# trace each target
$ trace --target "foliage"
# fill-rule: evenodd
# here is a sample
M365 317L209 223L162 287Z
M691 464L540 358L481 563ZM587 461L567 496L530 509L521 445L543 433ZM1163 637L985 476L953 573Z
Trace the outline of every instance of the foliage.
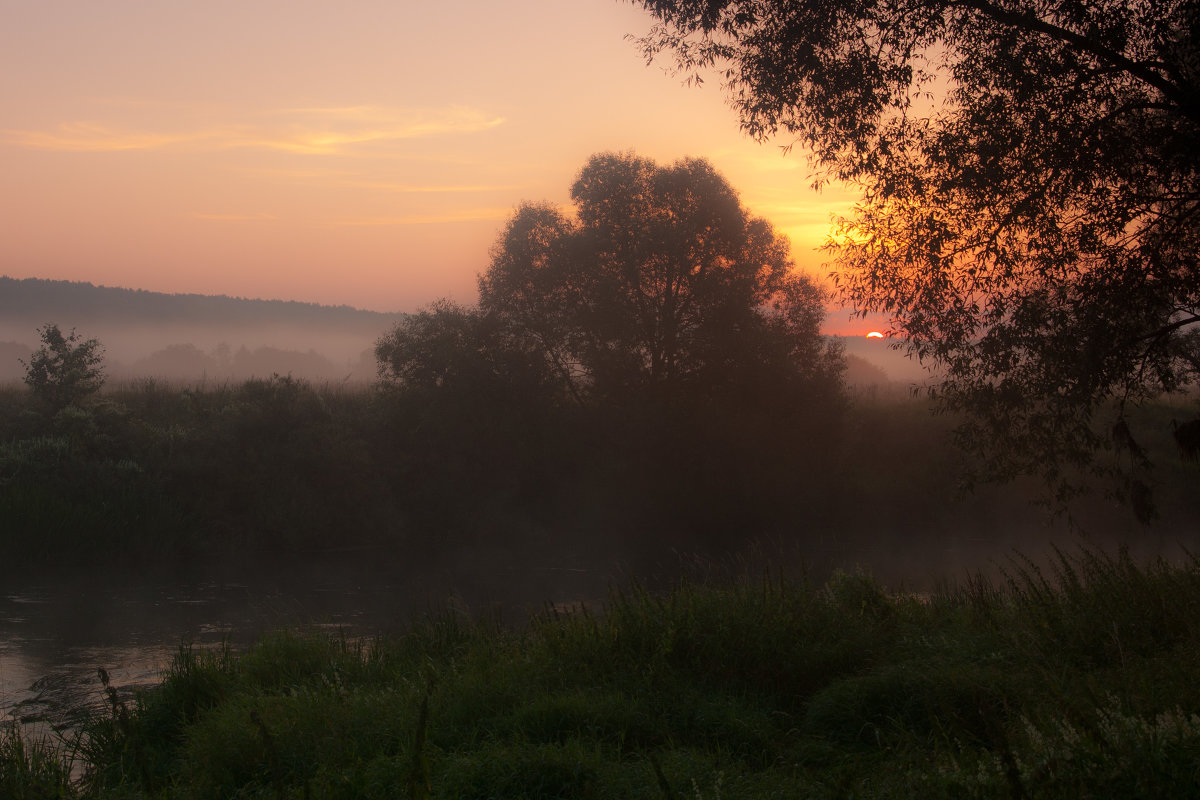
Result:
M793 382L812 393L838 386L843 365L839 351L819 336L824 299L818 287L795 271L786 240L742 208L733 188L704 159L687 159L665 167L635 155L606 153L591 157L572 186L576 220L546 205L523 205L509 222L493 250L491 267L480 278L481 312L498 317L561 378L575 396L589 392L602 397L648 396L673 405L733 391L755 394L794 393Z
M81 749L87 782L63 797L203 796L641 798L698 796L765 797L935 797L1192 796L1197 788L1196 757L1200 749L1200 699L1192 669L1200 641L1194 613L1163 613L1200 604L1200 562L1135 564L1126 554L1081 551L1054 554L1039 573L1031 560L1014 560L1007 582L975 577L922 599L891 593L864 573L839 573L822 587L803 580L744 575L684 581L665 594L634 588L612 594L604 608L549 609L523 629L505 628L448 612L415 622L406 633L362 643L322 633L283 632L267 636L246 652L181 650L162 685L92 721Z
M63 334L56 323L48 323L38 330L42 346L31 355L28 362L21 361L26 368L25 383L29 385L35 396L56 412L79 402L98 391L104 383L103 364L103 347L97 339L84 339L72 329L68 334Z
M198 390L173 388L152 381L110 389L86 407L69 406L48 419L27 393L11 393L0 406L0 512L5 522L1 561L6 570L43 563L65 568L73 564L102 563L127 567L182 565L201 557L251 559L271 548L275 556L347 546L377 546L384 537L394 542L402 538L390 486L390 453L371 445L378 429L372 392L346 392L279 377Z
M1179 388L1199 377L1196 325L1200 322L1200 56L1200 7L1192 0L1059 0L1033 5L1007 0L898 0L880 3L816 0L784 4L747 0L643 0L661 22L641 41L648 58L670 51L680 69L695 73L718 64L745 130L762 139L782 132L812 152L820 183L835 178L859 186L863 198L831 244L841 296L861 312L886 312L910 351L940 367L945 377L936 393L943 408L971 411L961 441L990 456L979 465L982 476L1003 478L1034 471L1061 489L1072 466L1088 463L1099 447L1122 448L1135 475L1147 465L1124 423L1126 404ZM1134 500L1149 493L1147 482L1133 483Z
M43 739L29 740L16 724L5 724L0 733L0 795L8 800L68 800L77 796L71 777L71 756L58 751L53 744Z
M523 351L497 319L443 300L401 321L377 343L375 350L382 382L389 386L401 386L413 390L440 390L465 395L481 392L489 396L510 392L527 396L545 394L554 381L534 354Z
M414 511L422 524L455 529L465 512L547 531L578 528L613 541L647 534L692 548L787 526L796 506L796 488L836 446L845 404L841 347L820 335L824 296L814 283L794 270L786 240L742 208L733 189L705 160L687 159L666 167L631 154L599 154L583 167L572 189L575 217L548 205L522 204L496 242L488 270L480 276L480 304L474 309L442 301L402 321L376 343L381 392L392 411L391 429L404 480L424 491ZM462 495L473 497L473 509L463 508Z
M489 377L461 390L324 386L281 377L185 389L153 381L107 387L94 401L48 416L30 392L14 387L0 391L0 574L35 567L201 568L351 551L367 551L387 563L443 558L461 548L494 554L509 563L651 564L676 561L672 551L714 553L741 551L756 542L785 546L820 560L859 559L928 573L930 553L951 564L980 547L994 553L1042 543L1048 534L1026 486L982 487L968 498L955 499L962 473L949 435L954 419L930 416L925 398L858 396L841 412L813 414L805 403L713 402L668 413L648 403L574 405L555 393ZM1174 539L1196 516L1195 464L1178 456L1169 423L1180 407L1156 402L1129 419L1131 429L1158 464L1156 489L1161 517L1149 531ZM1104 542L1129 536L1131 517L1094 501L1075 504L1076 519Z

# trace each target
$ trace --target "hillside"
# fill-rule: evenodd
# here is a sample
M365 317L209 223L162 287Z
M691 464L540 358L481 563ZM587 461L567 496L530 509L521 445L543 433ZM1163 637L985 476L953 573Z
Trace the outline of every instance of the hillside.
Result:
M111 374L116 377L144 374L180 378L188 376L185 367L171 365L163 353L187 356L193 364L202 362L197 353L218 362L243 354L242 364L253 365L252 373L290 372L305 377L327 378L361 372L365 350L404 315L366 311L346 306L330 306L290 301L250 299L192 294L173 294L100 286L89 283L38 279L17 279L0 276L0 357L0 380L20 377L24 373L17 360L38 344L37 329L48 322L100 339L105 346ZM210 369L203 373L210 377L219 374Z
M32 320L39 325L50 319L78 326L94 323L115 323L134 326L159 324L315 326L343 332L375 335L402 316L362 310L346 306L330 306L291 301L236 298L223 295L171 294L94 285L90 283L39 279L17 279L0 276L0 324L7 328L12 320Z

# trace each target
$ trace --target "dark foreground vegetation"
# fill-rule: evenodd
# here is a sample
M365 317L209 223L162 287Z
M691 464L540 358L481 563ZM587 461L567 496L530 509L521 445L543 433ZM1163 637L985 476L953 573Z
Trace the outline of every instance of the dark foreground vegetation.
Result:
M521 798L910 797L1194 797L1200 789L1200 683L1200 561L1139 566L1125 553L1059 552L1045 572L1018 557L999 581L977 578L922 596L889 593L866 575L838 573L823 585L766 577L686 582L664 596L636 590L614 594L603 608L550 609L519 630L446 613L393 638L354 642L324 634L280 633L243 652L181 648L162 685L128 702L111 692L111 705L60 755L9 732L0 747L0 793L7 797Z
M904 394L859 395L784 423L765 414L725 415L720 407L667 417L633 405L580 408L504 404L503 398L319 386L286 377L185 389L148 381L110 388L86 403L48 412L23 387L0 391L0 563L6 571L104 565L169 572L174 567L286 560L357 549L419 565L481 551L521 562L635 562L676 551L716 554L743 549L749 542L777 542L809 559L854 564L869 544L886 560L938 574L978 559L938 563L936 553L982 541L1001 554L1011 545L1034 548L1047 534L1041 511L1028 505L1038 490L986 487L960 498L960 457L950 440L953 419L929 416L926 402ZM1185 409L1162 404L1143 409L1146 431L1168 431L1146 445L1155 463L1159 521L1145 528L1104 492L1122 485L1096 483L1080 516L1088 531L1170 545L1184 535L1195 512L1195 466L1179 457L1169 436L1169 419Z

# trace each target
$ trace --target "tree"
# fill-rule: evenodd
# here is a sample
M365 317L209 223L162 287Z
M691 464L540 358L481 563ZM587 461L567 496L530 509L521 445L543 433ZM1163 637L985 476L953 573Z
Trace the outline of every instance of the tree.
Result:
M531 395L550 392L555 380L544 368L539 358L515 344L509 331L504 330L497 319L448 301L441 301L417 313L408 316L377 342L375 349L379 376L383 384L415 391L444 391L472 397L470 401L481 404L484 398L519 390Z
M713 543L776 528L795 516L797 489L827 467L828 446L837 434L843 402L841 349L820 335L826 295L813 281L795 271L786 239L743 209L733 189L705 160L687 159L664 167L634 154L592 156L575 179L570 213L543 203L520 205L492 247L490 265L479 277L480 301L475 309L442 302L405 319L377 343L376 354L392 410L389 435L406 459L403 482L444 527L448 518L467 525L479 513L490 531L504 518L522 530L563 529L578 524Z
M42 346L31 355L28 362L22 361L26 369L25 382L39 399L56 411L78 403L101 388L104 382L103 365L103 347L97 339L84 339L73 329L65 336L56 324L48 323L38 330Z
M480 311L503 322L519 346L536 353L577 399L584 395L652 398L668 405L733 389L751 373L767 374L775 389L802 382L809 391L840 386L841 353L819 335L824 296L816 285L795 271L786 239L742 208L733 188L703 159L686 159L666 167L629 153L594 155L579 174L570 192L577 209L574 220L549 205L524 205L518 209L493 249L491 266L480 279Z
M944 409L969 411L963 443L989 452L988 478L1034 471L1061 488L1067 466L1090 463L1097 449L1112 443L1126 452L1135 473L1144 462L1125 422L1125 406L1200 378L1200 264L1200 5L1194 0L914 0L642 0L659 22L641 42L648 59L672 52L676 67L694 76L717 65L745 130L761 140L781 133L811 151L818 185L833 178L859 185L863 198L829 246L841 298L860 312L885 312L911 352L940 367L946 377L935 393ZM1097 414L1115 407L1109 427L1097 428Z

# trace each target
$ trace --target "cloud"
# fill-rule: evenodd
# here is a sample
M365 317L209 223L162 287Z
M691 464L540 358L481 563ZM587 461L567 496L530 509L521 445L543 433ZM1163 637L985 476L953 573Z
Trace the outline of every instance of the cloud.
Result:
M442 214L410 215L395 217L382 217L366 218L337 221L334 225L359 227L374 226L400 226L500 220L508 217L512 212L511 207L499 208L467 209Z
M291 109L276 111L274 115L298 120L287 125L272 137L255 142L249 146L259 146L300 153L327 154L336 153L351 145L482 132L503 125L504 119L475 109L456 107L428 110L392 109L374 106Z
M331 169L318 167L283 168L241 167L236 170L242 174L274 181L282 181L299 184L313 184L335 188L362 189L395 194L478 194L499 192L510 193L522 188L522 184L460 184L410 183L366 177L370 172L363 170ZM419 159L425 167L438 158L430 157Z
M206 151L237 149L266 149L306 155L340 155L349 153L355 146L482 132L502 125L505 119L476 109L455 106L438 109L405 109L370 106L339 108L284 109L266 113L262 122L238 123L181 133L123 129L86 121L67 122L49 130L3 130L3 141L14 146L30 149L83 152L150 150L175 147Z
M178 135L116 130L99 124L84 122L63 123L51 131L3 130L4 142L27 149L85 152L100 152L156 149L195 140L196 135Z

